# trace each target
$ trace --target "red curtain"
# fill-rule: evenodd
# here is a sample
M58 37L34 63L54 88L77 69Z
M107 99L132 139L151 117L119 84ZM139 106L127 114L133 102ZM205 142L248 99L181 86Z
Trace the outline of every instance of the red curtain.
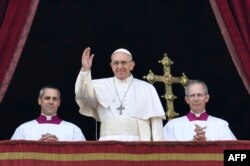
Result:
M240 76L249 94L250 94L250 31L249 33L250 25L250 0L209 0L215 15L221 31L231 56Z
M34 17L38 4L39 0L0 0L0 15L1 13L0 20L0 60L0 104L2 100L10 82L15 70L17 64L24 46L27 37Z

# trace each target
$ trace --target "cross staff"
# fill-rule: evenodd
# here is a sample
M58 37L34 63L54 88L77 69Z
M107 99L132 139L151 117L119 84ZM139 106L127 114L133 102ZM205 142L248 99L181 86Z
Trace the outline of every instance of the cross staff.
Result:
M189 81L189 80L185 74L183 72L181 77L174 77L171 75L171 71L170 67L173 63L173 61L172 61L168 58L166 53L164 53L164 56L162 60L158 61L160 63L163 65L164 73L164 75L160 76L161 75L156 75L150 70L149 69L149 73L147 76L143 76L144 79L146 79L152 84L157 81L159 82L163 82L165 85L165 90L166 92L163 97L165 98L167 102L166 103L167 109L166 113L167 117L169 120L174 118L179 115L179 114L174 111L174 106L173 102L177 97L173 94L172 89L172 85L173 83L177 83L181 84L185 87Z

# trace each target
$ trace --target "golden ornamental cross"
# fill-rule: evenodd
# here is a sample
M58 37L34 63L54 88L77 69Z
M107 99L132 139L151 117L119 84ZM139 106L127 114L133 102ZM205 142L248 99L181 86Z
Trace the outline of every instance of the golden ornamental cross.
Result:
M178 98L173 94L172 89L172 85L173 83L177 83L181 84L185 87L189 81L189 80L185 74L183 72L181 77L174 77L171 75L171 71L170 67L174 62L169 59L166 53L164 53L164 56L162 60L159 61L157 61L163 65L164 73L164 75L160 76L161 75L156 75L150 70L149 69L149 73L147 76L143 76L144 79L146 79L152 84L158 81L159 82L163 82L165 85L165 95L163 96L166 100L166 105L167 109L166 113L168 120L172 119L179 115L179 114L174 111L174 103L173 105L174 99Z

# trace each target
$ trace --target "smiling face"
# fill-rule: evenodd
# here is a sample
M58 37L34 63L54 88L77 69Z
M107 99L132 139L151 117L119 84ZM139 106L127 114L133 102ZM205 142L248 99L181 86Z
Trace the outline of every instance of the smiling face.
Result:
M129 77L135 65L134 61L133 61L131 56L126 53L122 52L115 52L111 57L111 61L110 65L115 76L117 78L121 80L123 80Z
M39 98L38 97L38 102L41 107L41 113L42 113L46 115L51 116L56 114L59 106L60 106L60 95L58 90L56 89L49 88L45 88L43 91L43 92Z
M185 99L186 103L190 106L191 111L193 111L195 113L202 113L205 109L206 104L209 100L209 96L205 90L203 85L200 83L194 83L196 84L192 84L188 87L186 97L185 95Z

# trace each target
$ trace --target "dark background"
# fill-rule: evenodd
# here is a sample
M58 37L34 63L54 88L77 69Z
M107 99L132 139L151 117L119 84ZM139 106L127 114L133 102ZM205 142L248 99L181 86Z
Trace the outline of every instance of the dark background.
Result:
M210 100L207 106L207 110L210 114L224 119L228 121L232 130L238 139L250 139L250 126L247 122L250 116L249 96L238 74L230 56L208 0L189 1L161 0L109 0L105 1L87 0L41 0L23 52L8 90L0 107L0 140L9 139L17 126L26 121L36 118L39 114L40 110L37 99L40 88L47 84L56 84L62 91L62 102L58 113L61 118L74 123L80 127L88 140L95 140L95 120L78 114L78 107L74 99L74 86L76 78L81 67L81 55L85 47L90 46L95 55L92 70L92 78L98 78L114 76L109 66L111 52L120 47L129 49L137 63L133 72L134 76L141 79L151 69L156 74L163 75L162 66L157 61L163 58L163 53L167 53L169 57L175 63L171 66L172 76L180 76L183 72L191 79L200 79L207 83L210 95ZM177 84L173 86L173 93L179 98L175 100L175 111L184 116L189 110L183 99L184 91L181 85ZM165 91L163 83L155 83L159 96L163 95ZM162 98L162 104L166 109L166 102Z

